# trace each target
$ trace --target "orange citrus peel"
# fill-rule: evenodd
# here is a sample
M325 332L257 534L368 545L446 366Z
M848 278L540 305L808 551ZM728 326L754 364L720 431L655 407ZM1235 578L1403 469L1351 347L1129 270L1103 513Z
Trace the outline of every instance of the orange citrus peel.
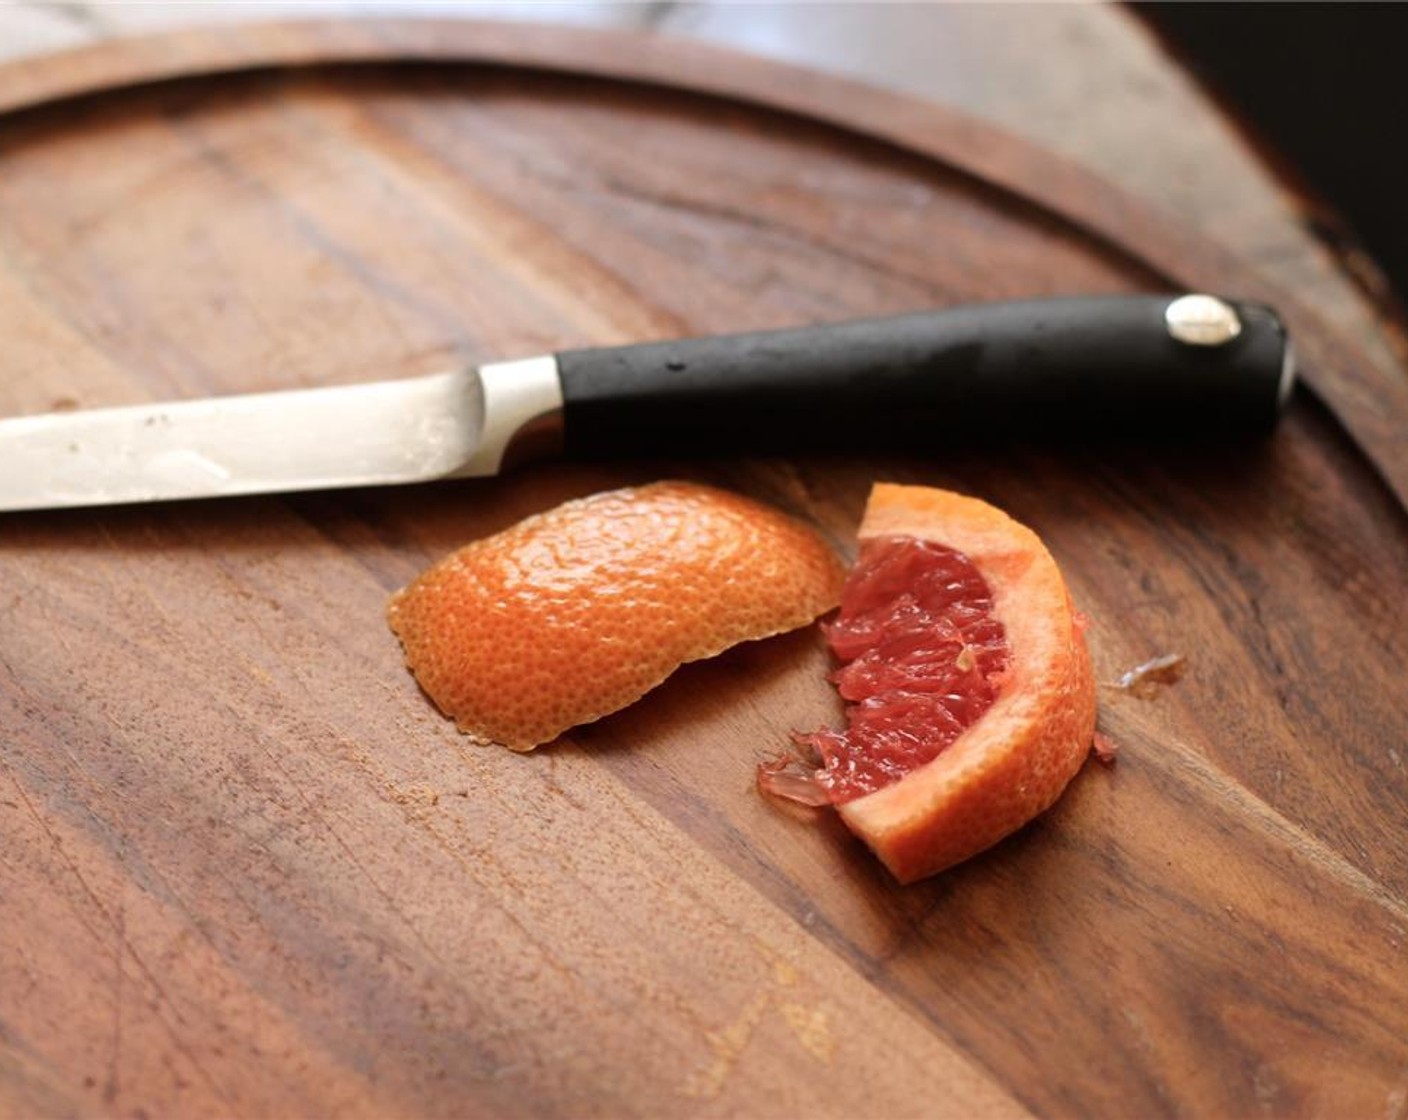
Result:
M815 531L775 510L730 493L686 482L664 482L588 496L534 516L489 538L473 542L435 565L390 600L387 619L419 684L441 710L469 735L525 751L633 703L686 662L711 657L740 642L759 639L803 626L836 605L844 575L842 565Z

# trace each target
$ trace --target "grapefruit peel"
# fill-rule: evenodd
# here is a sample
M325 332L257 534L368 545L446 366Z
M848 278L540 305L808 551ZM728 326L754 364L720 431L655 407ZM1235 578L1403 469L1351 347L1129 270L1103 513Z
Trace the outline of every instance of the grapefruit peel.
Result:
M973 498L933 488L879 484L873 488L858 535L862 543L879 538L911 538L945 545L970 559L991 588L992 613L1005 629L1011 657L993 704L938 755L889 785L836 805L843 822L869 846L900 883L909 883L954 866L1010 835L1051 806L1080 768L1092 745L1096 713L1095 682L1084 635L1085 621L1073 605L1057 565L1037 535L996 508Z
M402 643L408 667L436 706L472 738L525 751L632 704L687 662L711 657L740 642L761 639L804 626L836 605L844 578L844 566L817 532L782 513L723 490L685 482L663 482L590 495L535 515L493 536L469 544L442 560L390 599L386 620Z

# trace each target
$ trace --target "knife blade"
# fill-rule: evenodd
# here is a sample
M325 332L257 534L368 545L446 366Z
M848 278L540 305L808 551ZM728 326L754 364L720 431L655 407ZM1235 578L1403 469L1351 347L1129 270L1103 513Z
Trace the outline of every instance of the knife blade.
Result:
M0 512L421 482L497 474L513 461L548 452L593 459L633 454L764 454L812 448L930 451L971 439L1097 432L1199 439L1214 433L1270 430L1296 377L1292 348L1282 321L1267 307L1203 295L1062 298L976 305L908 315L752 333L569 351L394 381L0 419Z

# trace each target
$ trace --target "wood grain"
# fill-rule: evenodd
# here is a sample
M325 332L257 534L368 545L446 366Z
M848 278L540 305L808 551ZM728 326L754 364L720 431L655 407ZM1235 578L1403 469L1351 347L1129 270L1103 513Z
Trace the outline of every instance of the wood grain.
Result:
M268 1115L1402 1115L1408 1098L1408 812L1403 731L1408 534L1389 442L1408 418L1386 376L1306 318L1316 384L1337 412L1303 395L1274 440L1251 446L1005 448L904 460L858 457L537 468L499 480L419 488L5 518L0 547L0 1110L29 1114ZM311 27L86 55L83 65L0 81L0 412L19 412L399 375L588 342L767 326L1008 296L1200 286L1220 256L1144 220L1133 205L1095 215L1087 186L1032 150L908 103L877 132L859 121L899 101L847 103L851 88L694 49L538 29L376 30ZM572 495L672 475L729 485L807 517L847 552L870 480L923 481L982 493L1044 534L1088 614L1101 678L1170 648L1189 655L1188 676L1152 702L1106 691L1101 722L1123 747L1114 768L1090 766L1055 810L1001 847L938 879L902 890L834 823L782 813L752 791L753 764L834 711L821 641L805 631L686 668L640 704L529 757L468 747L415 689L381 616L387 594L451 548ZM434 53L440 64L390 65L378 56ZM1341 404L1377 395L1375 423ZM82 90L119 81L136 87L95 99Z

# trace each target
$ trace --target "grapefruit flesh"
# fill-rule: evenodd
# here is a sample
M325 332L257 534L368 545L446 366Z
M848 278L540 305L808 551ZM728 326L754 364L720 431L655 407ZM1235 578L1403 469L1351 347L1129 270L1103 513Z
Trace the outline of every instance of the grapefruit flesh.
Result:
M841 696L850 703L846 730L824 730L800 738L826 762L818 778L834 802L845 802L887 786L938 755L992 706L1009 666L1010 654L1003 626L994 616L990 589L969 558L947 546L910 537L885 537L866 540L843 594L840 617L827 628L828 643L845 665L833 676Z
M797 737L817 755L813 770L790 763L764 765L759 782L769 792L814 804L835 804L845 822L903 883L923 878L969 858L1019 829L1054 803L1090 752L1095 722L1095 684L1084 636L1084 620L1074 608L1056 563L1036 535L987 503L942 490L881 484L874 487L860 531L860 555L844 589L840 616L828 629L828 640L843 665L833 676L847 706L847 727Z
M771 508L714 488L683 482L664 482L603 493L569 502L458 550L392 597L387 616L419 685L460 730L478 739L525 751L635 702L686 662L711 657L742 641L760 639L808 624L837 603L845 569L818 533Z

